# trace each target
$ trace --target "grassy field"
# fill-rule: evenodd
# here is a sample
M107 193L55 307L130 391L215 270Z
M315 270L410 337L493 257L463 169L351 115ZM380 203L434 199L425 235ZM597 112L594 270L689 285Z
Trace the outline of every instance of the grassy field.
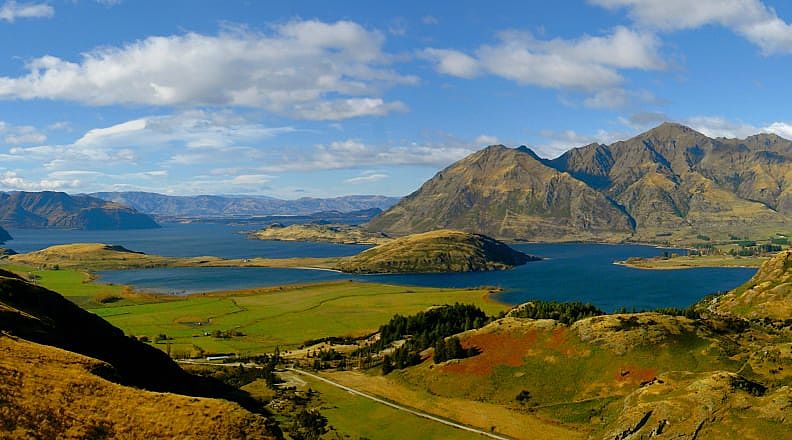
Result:
M414 436L420 435L420 439L447 439L451 440L464 439L481 439L480 435L467 432L409 414L345 391L321 381L305 376L300 375L298 379L306 384L299 388L304 389L310 388L320 393L320 403L319 410L328 420L329 424L342 436L349 435L353 438L367 438L373 440L384 440L398 438L405 438L406 433L410 433ZM326 438L335 438L332 432Z
M351 282L336 282L311 285L261 289L235 293L196 295L163 302L98 308L93 311L132 335L153 337L161 333L174 338L171 342L173 349L190 351L199 347L207 352L220 353L230 352L253 353L272 350L277 346L285 348L297 346L307 340L329 336L364 335L375 330L395 314L411 314L434 305L460 302L477 304L489 313L497 313L507 306L486 299L488 290L433 289ZM211 335L217 330L239 332L239 336L221 339Z
M425 389L418 389L407 386L402 381L394 381L387 377L351 371L327 372L321 374L334 381L366 393L380 397L433 414L485 430L495 428L493 432L515 438L550 439L579 439L586 438L586 432L561 425L521 409L513 409L506 406L481 400L454 398L437 395Z
M412 314L431 306L458 302L476 304L488 313L496 314L508 306L488 299L488 289L442 289L386 285L345 281L308 285L274 287L235 292L204 294L181 297L132 294L126 286L94 284L87 273L71 269L41 270L19 265L0 265L5 269L30 277L34 275L38 284L62 294L74 302L104 318L131 335L153 338L160 334L167 334L173 354L194 354L202 350L208 353L255 353L272 350L277 346L285 348L297 346L307 340L329 336L364 335L375 330L397 313ZM102 303L96 300L97 296L115 295L119 298L116 302ZM228 338L217 338L212 335L217 331L241 334ZM163 342L155 345L165 351L168 343Z
M101 307L101 303L95 301L96 297L109 296L123 297L130 291L126 286L95 284L91 275L85 272L74 270L37 269L31 266L16 264L1 264L0 268L16 273L46 288L57 292L84 308ZM129 300L122 299L123 303L133 303ZM141 296L136 300L142 302L145 298Z

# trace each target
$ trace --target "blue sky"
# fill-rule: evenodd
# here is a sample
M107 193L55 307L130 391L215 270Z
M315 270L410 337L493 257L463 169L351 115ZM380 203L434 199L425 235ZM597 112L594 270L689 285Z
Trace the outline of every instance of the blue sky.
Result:
M398 2L254 1L150 1L114 0L0 1L0 190L60 190L74 193L104 190L141 190L175 194L263 194L286 198L356 194L406 195L445 166L488 144L528 145L544 157L553 157L572 147L627 138L667 120L682 122L713 136L742 137L759 132L773 132L791 139L792 2L747 0L618 0Z

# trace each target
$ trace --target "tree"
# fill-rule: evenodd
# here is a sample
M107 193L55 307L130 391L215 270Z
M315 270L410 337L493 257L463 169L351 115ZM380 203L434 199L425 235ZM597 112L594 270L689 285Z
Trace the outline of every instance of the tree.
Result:
M525 390L522 390L516 397L515 399L519 402L524 404L525 403L531 399L531 395L529 391Z
M297 416L289 431L291 438L295 440L317 440L324 434L328 432L327 429L328 419L315 410L309 410L303 409Z
M440 339L435 344L434 349L433 360L435 364L443 362L449 359L446 354L446 348L444 340Z
M388 354L383 357L382 370L383 375L386 375L390 373L394 368L391 358Z

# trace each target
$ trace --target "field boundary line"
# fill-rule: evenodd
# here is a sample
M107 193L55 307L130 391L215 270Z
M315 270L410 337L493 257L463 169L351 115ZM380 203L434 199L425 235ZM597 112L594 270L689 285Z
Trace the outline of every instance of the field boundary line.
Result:
M287 370L314 378L351 393L404 412L458 429L500 440L511 440L510 438L468 426L448 420L420 411L403 406L375 396L370 395L320 376L296 368L288 367Z

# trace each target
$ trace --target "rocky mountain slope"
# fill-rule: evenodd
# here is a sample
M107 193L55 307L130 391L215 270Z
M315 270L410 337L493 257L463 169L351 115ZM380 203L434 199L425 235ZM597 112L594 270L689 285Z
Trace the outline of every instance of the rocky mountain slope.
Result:
M458 229L508 239L528 239L559 240L572 238L589 239L615 233L626 237L633 231L630 216L604 195L567 173L561 172L547 165L528 148L510 149L498 144L477 152L441 171L414 193L406 197L396 205L371 221L367 226L371 230L400 235L446 228Z
M792 215L792 142L774 135L762 134L743 139L713 139L680 124L666 123L633 138L608 145L592 144L570 150L552 161L540 158L527 148L508 149L502 146L492 146L473 154L442 171L405 199L370 222L370 230L399 234L449 227L488 234L499 238L547 241L589 239L605 241L628 238L638 241L692 242L701 234L717 239L748 236L765 238L772 233L785 232Z
M12 237L4 228L0 227L0 244L1 244L12 239Z
M45 192L20 192L0 193L0 225L10 228L48 228L97 230L108 229L142 229L159 227L157 223L150 217L124 205L84 195L71 195L60 192L43 191Z
M341 259L336 267L344 272L357 273L408 273L431 272L464 272L508 269L538 259L515 250L503 243L482 235L466 233L452 230L439 230L399 238L364 251L354 256Z
M303 197L296 200L285 200L263 196L220 196L216 195L174 196L143 192L99 192L90 195L101 199L127 205L147 214L165 217L211 217L265 215L305 215L323 211L349 212L375 208L384 209L388 208L397 202L398 198L372 195L347 196L325 199Z

